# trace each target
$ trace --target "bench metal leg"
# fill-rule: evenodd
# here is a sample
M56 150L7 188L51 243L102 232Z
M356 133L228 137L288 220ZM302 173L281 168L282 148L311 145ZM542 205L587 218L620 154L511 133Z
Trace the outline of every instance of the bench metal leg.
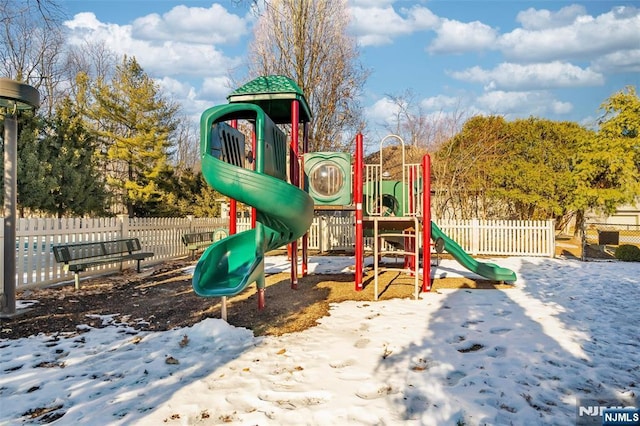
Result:
M79 276L79 272L75 272L74 275L74 277L75 289L78 290L80 289Z

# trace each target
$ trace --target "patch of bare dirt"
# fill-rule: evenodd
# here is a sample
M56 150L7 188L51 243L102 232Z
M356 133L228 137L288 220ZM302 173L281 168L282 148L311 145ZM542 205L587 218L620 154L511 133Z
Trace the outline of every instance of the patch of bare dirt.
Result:
M201 298L193 292L189 269L196 261L180 259L149 267L139 273L132 269L116 274L91 278L81 281L81 289L76 290L72 284L22 292L17 295L17 300L36 300L37 302L27 310L12 318L0 320L0 339L14 339L44 333L78 332L83 326L104 327L103 317L110 314L117 323L125 323L136 329L159 331L189 326L208 318L221 318L221 298ZM227 319L230 324L251 329L257 335L279 335L303 330L316 325L318 319L329 314L330 304L349 300L374 302L374 277L372 271L367 271L363 280L364 289L358 292L354 290L354 274L314 274L299 278L297 290L291 290L289 272L266 276L265 308L257 310L257 297L255 285L227 301ZM379 274L379 300L414 297L414 280L407 274L389 271ZM435 279L432 292L442 288L492 289L511 287L497 282L459 278Z

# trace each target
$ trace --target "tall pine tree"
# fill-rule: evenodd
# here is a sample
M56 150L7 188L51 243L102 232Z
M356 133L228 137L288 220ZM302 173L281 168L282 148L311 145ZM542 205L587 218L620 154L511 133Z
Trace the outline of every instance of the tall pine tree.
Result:
M82 216L87 214L104 215L107 203L107 196L104 179L98 167L96 153L96 138L86 127L81 115L77 111L70 99L66 97L57 109L44 132L43 143L48 145L50 174L54 181L50 188L50 204L45 209L59 217L66 215Z
M169 101L162 96L157 85L143 70L135 59L125 57L117 67L113 79L108 83L100 80L92 92L94 102L90 109L90 114L97 126L103 157L108 189L115 198L112 210L116 213L125 213L131 216L147 216L158 210L157 203L170 203L171 199L166 191L162 189L161 181L171 169L169 162L170 138L177 125L177 105Z
M21 217L31 214L45 212L51 203L51 195L49 189L54 183L54 179L51 173L51 168L48 162L50 156L47 144L42 142L39 136L44 122L41 118L30 113L23 113L18 121L20 126L17 149L17 202L19 213Z

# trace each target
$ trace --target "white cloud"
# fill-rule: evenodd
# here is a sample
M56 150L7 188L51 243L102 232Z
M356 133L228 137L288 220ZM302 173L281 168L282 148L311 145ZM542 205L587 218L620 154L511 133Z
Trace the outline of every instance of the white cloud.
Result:
M467 23L447 19L442 21L441 26L436 30L437 36L435 40L428 46L427 50L431 53L460 53L474 51L478 51L493 48L497 38L497 31L489 26L478 21Z
M402 8L399 13L390 5L371 6L367 4L367 7L355 6L350 7L351 19L351 29L362 46L378 46L392 43L394 38L423 30L437 27L440 19L428 9L417 6L408 9Z
M604 55L593 61L591 68L599 72L616 73L624 72L635 73L640 73L640 49L631 49L629 50L623 50Z
M231 81L228 77L224 76L220 76L218 77L208 77L204 78L201 90L201 93L203 96L221 99L226 103L226 98L233 90Z
M94 13L90 12L83 12L75 15L73 20L67 21L63 24L68 28L73 31L82 30L97 30L109 27L98 20Z
M152 41L164 41L168 40L189 43L210 43L214 44L235 43L248 33L248 22L243 18L230 13L221 5L214 3L208 8L197 7L177 6L161 16L155 13L136 19L132 25L132 36L138 39Z
M556 114L561 115L570 113L573 109L573 105L571 104L572 103L555 100L551 103L551 109L555 115Z
M83 12L75 15L73 19L65 22L64 25L69 29L68 34L67 43L71 45L84 45L87 40L94 41L104 41L109 48L115 52L121 54L128 52L133 41L131 35L131 30L130 26L122 26L115 24L103 23L98 20L94 13L90 12Z
M349 4L351 5L363 7L381 7L393 4L396 0L348 0Z
M551 113L558 114L565 114L571 112L573 107L570 103L558 101L550 92L544 91L514 91L508 92L499 90L485 93L476 99L476 103L479 109L486 111L490 114L497 114L512 117L545 116Z
M136 55L143 67L153 73L160 73L166 75L190 75L194 76L211 75L224 75L231 69L237 66L241 62L240 58L232 58L225 56L223 52L210 45L197 45L167 41L159 46L150 46L143 43L138 43L141 47Z
M203 111L212 106L221 104L226 102L225 96L228 94L229 90L222 92L211 91L206 88L206 82L200 90L199 90L190 83L185 81L167 77L155 80L165 94L175 101L182 105L182 112L194 123L198 123Z
M409 9L401 9L407 15L408 21L413 31L418 31L434 29L438 28L442 20L430 10L423 7L416 6Z
M566 26L571 24L579 17L586 15L586 11L585 6L574 4L563 8L556 12L550 11L546 9L537 10L532 8L526 10L518 13L516 20L521 23L523 28L529 30L539 30Z
M484 84L487 90L523 90L594 86L604 84L604 76L590 69L583 69L570 63L556 62L529 64L501 63L493 69L487 70L476 66L463 71L450 73L453 78L464 81Z
M537 29L519 28L501 36L497 44L505 56L511 60L531 62L538 62L572 58L595 59L600 55L621 50L636 49L640 46L640 10L636 8L620 6L594 18L586 15L578 16L570 25L545 27Z
M72 44L83 44L85 40L101 41L117 54L135 57L146 72L152 76L203 75L225 75L229 69L234 68L240 63L240 59L226 56L212 44L193 43L170 40L156 40L152 41L136 38L132 32L132 26L100 23L93 13L81 13L65 23L70 32L68 42Z
M421 107L422 107L428 111L448 111L457 109L461 106L462 98L448 96L444 95L439 95L423 99L420 103Z
M183 81L168 77L165 77L160 79L155 79L156 82L164 92L168 93L176 97L183 98L195 98L195 91L192 85Z
M401 35L405 35L411 33L408 29L404 27L403 18L399 16L390 5L384 8L376 7L363 8L359 7L352 7L350 11L352 19L351 23L351 27L361 46L367 46L371 45L376 46L388 44L392 42L394 37Z
M399 111L399 106L390 99L386 97L377 100L374 104L369 107L365 108L365 114L370 123L381 126L393 123L395 123L396 118Z

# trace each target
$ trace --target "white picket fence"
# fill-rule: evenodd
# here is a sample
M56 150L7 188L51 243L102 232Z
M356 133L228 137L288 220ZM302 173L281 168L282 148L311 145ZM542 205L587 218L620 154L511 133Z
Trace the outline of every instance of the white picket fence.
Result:
M472 220L446 220L437 222L438 227L465 250L472 255L523 256L532 256L553 257L555 253L555 220L532 221L518 220ZM353 216L347 217L315 217L310 233L309 242L310 246L322 252L335 250L348 251L354 251L355 229L355 224ZM365 230L365 249L373 247L373 238L368 236ZM421 234L418 243L422 245Z
M144 261L143 265L155 264L171 259L190 255L189 251L181 241L181 236L188 232L213 231L220 228L228 229L228 220L217 218L129 218L124 216L109 218L71 218L55 219L49 218L21 219L17 221L16 236L16 288L21 289L33 287L43 287L57 283L73 280L73 274L63 270L62 265L56 263L52 251L52 246L60 244L99 241L123 238L139 238L143 251L150 251L154 253L153 257ZM109 264L94 267L82 274L83 277L118 270L129 265ZM4 252L4 225L0 230L2 242L2 249ZM4 261L1 268L4 277Z
M73 274L64 271L61 265L56 263L51 250L53 245L75 242L84 242L133 237L139 238L144 251L154 252L153 257L144 261L143 265L155 264L170 259L187 256L191 254L182 243L181 236L189 232L212 231L222 228L228 229L228 219L212 218L130 218L120 216L113 218L20 219L17 224L16 235L16 288L20 290L33 287L43 287L62 282L73 281ZM437 222L441 230L472 255L544 256L553 258L555 249L553 220L541 221L514 221L462 220ZM353 217L316 216L308 234L309 250L320 252L343 251L352 252L354 248L355 225ZM116 264L96 267L82 274L83 277L118 270L124 266ZM239 218L237 224L238 233L250 227L250 218ZM2 223L0 230L1 246L4 251L4 227ZM372 238L365 235L365 248L373 246ZM0 276L4 276L4 262Z
M472 220L442 221L437 222L438 227L448 236L455 241L466 251L472 255L529 256L536 256L553 257L555 253L555 220L534 221L518 220L486 220L470 219Z

